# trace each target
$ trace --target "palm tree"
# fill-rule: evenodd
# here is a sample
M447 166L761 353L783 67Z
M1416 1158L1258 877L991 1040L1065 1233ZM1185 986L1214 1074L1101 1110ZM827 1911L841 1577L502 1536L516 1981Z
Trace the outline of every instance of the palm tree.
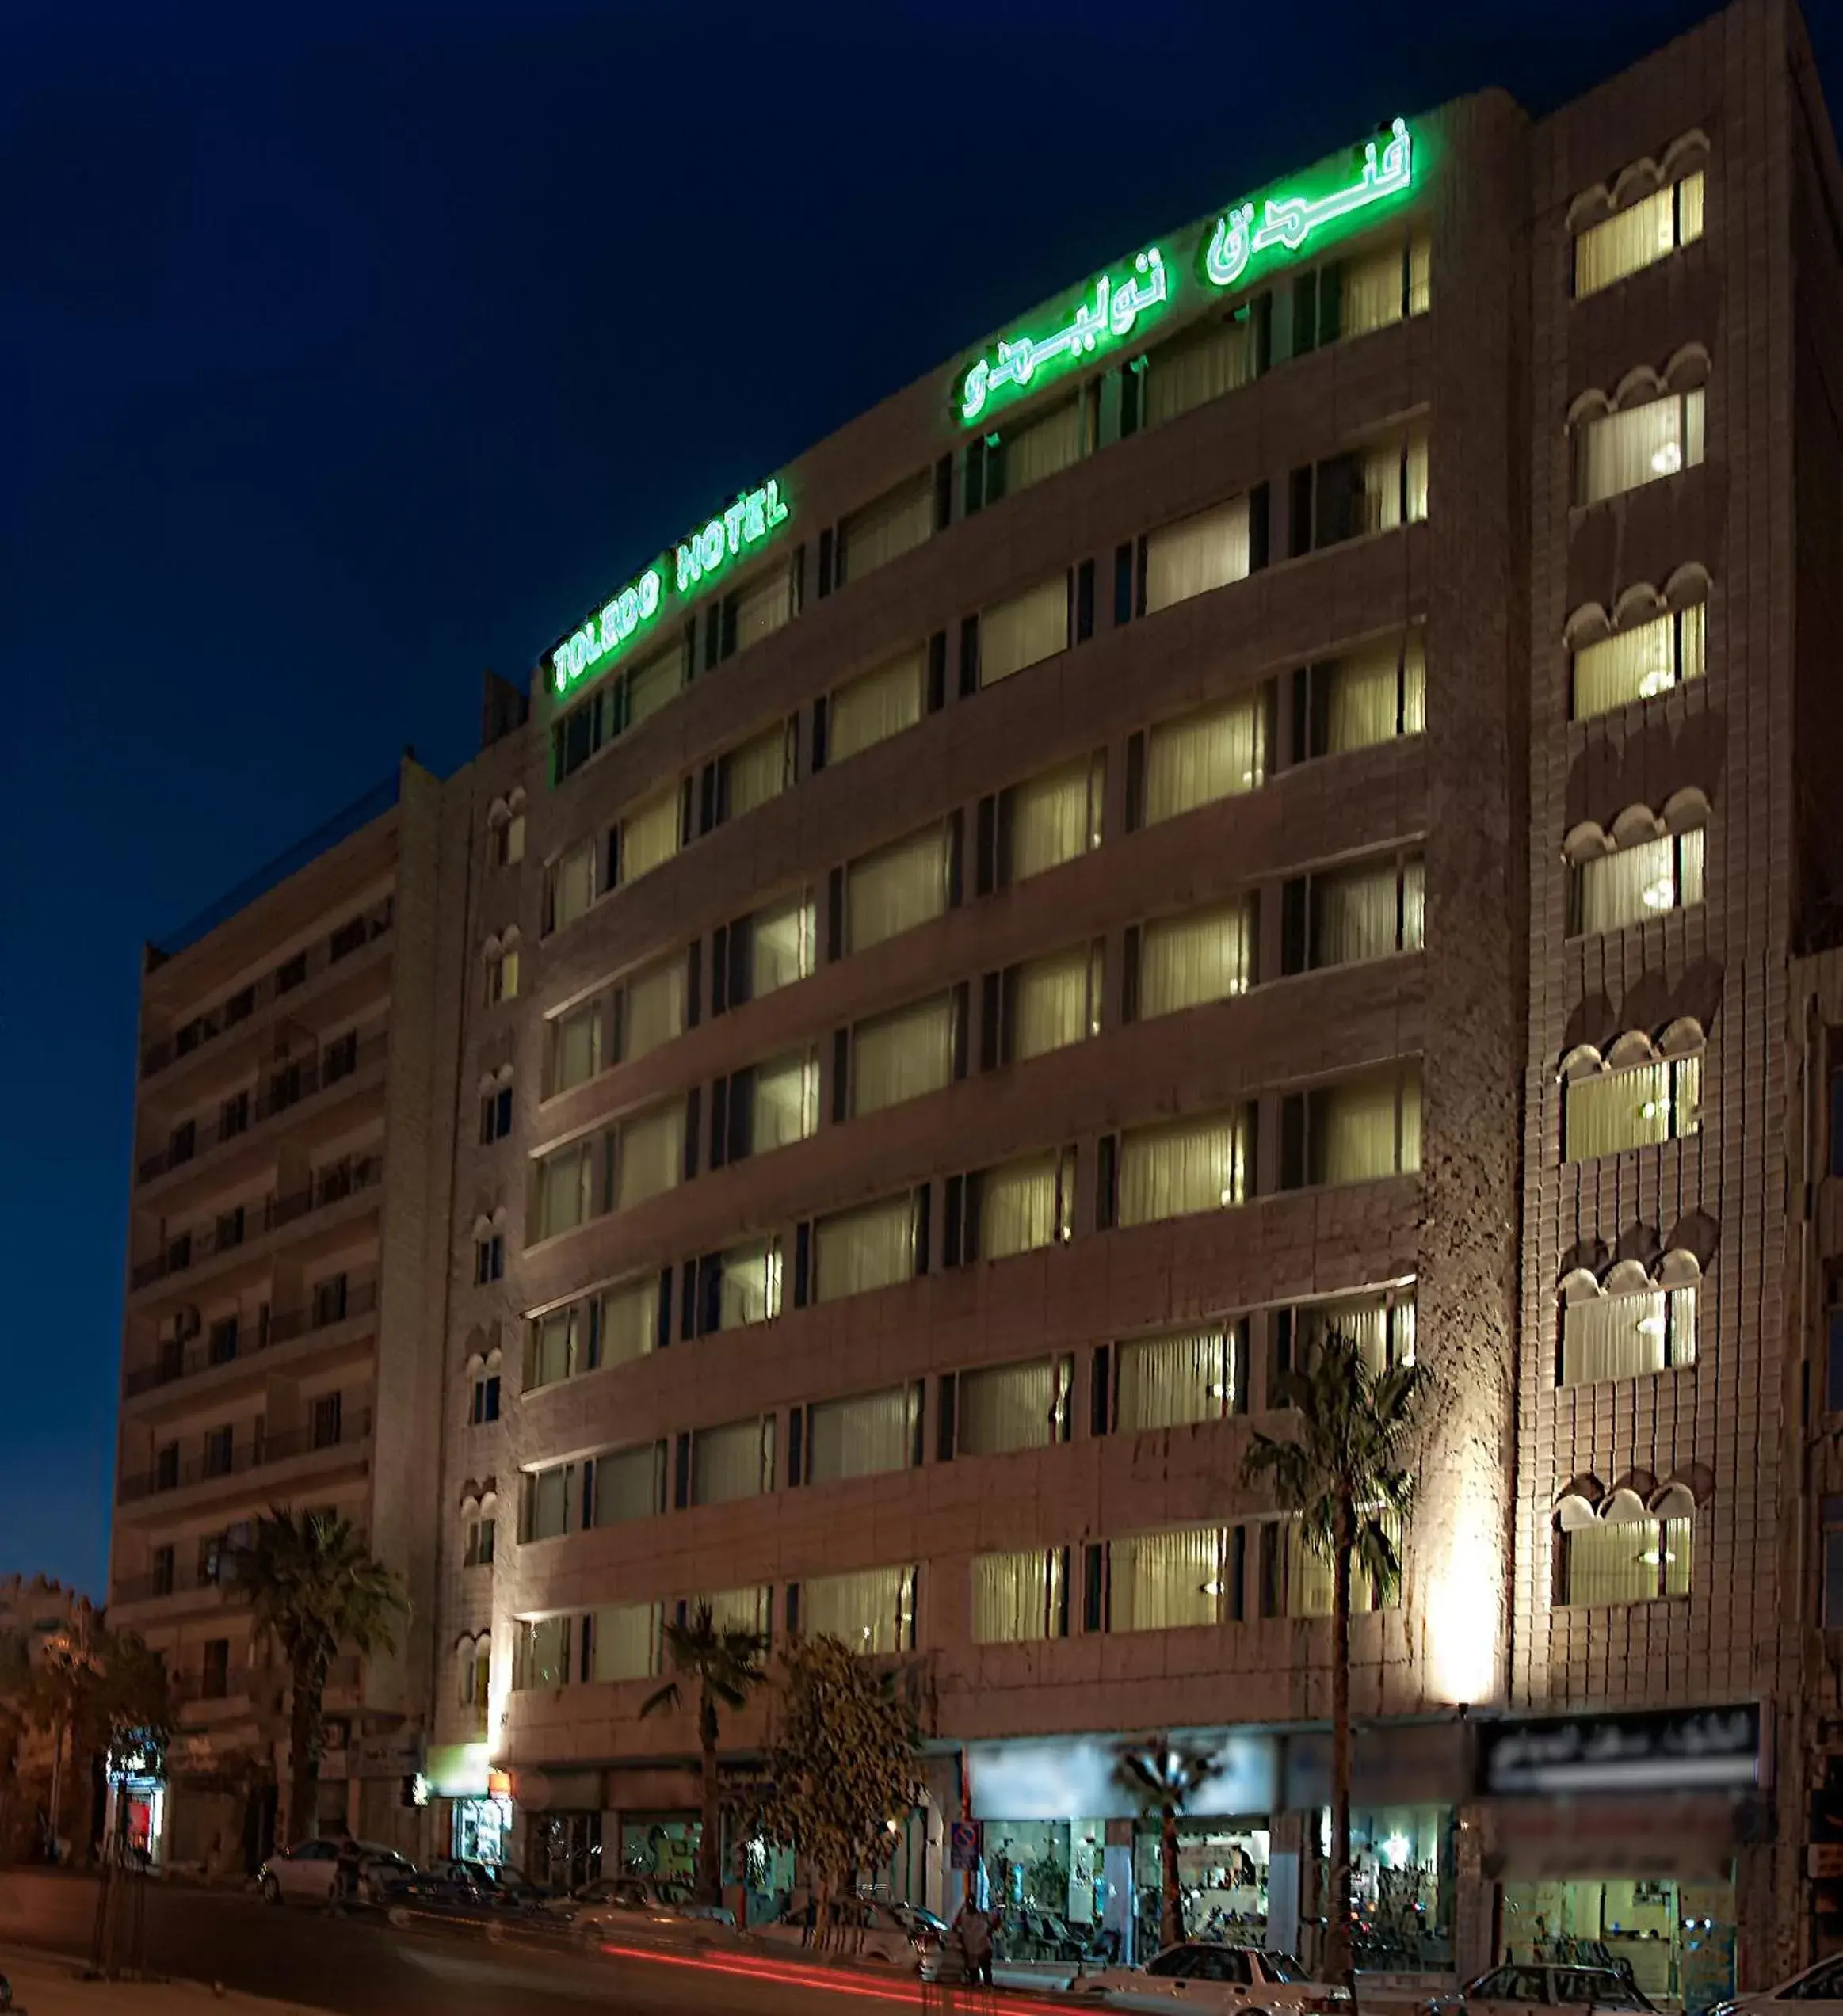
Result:
M1135 1799L1147 1816L1158 1818L1161 1829L1161 1949L1178 1943L1185 1937L1179 1879L1177 1818L1203 1784L1215 1774L1219 1759L1211 1753L1178 1747L1168 1733L1158 1733L1122 1745L1115 1755L1114 1782Z
M763 1662L769 1643L764 1634L741 1626L716 1624L708 1603L696 1603L684 1622L670 1622L664 1627L664 1647L669 1662L680 1678L696 1686L702 1770L702 1811L699 1854L699 1888L704 1902L720 1902L719 1809L718 1773L719 1705L739 1711L767 1678ZM641 1716L678 1708L682 1698L679 1679L672 1679L651 1695L642 1705Z
M313 1825L324 1692L331 1660L343 1643L364 1656L395 1651L395 1625L409 1615L409 1601L395 1574L371 1557L347 1520L323 1513L295 1514L275 1508L260 1519L238 1566L238 1583L249 1598L257 1638L275 1646L288 1666L291 1687L288 1800L277 1828L284 1842Z
M1331 1569L1333 1603L1333 1812L1324 1973L1328 1980L1352 1982L1349 1918L1350 1824L1350 1622L1353 1564L1367 1578L1377 1603L1387 1601L1400 1585L1401 1564L1394 1538L1412 1503L1414 1482L1404 1463L1421 1390L1417 1367L1409 1364L1375 1374L1353 1340L1334 1331L1325 1337L1305 1371L1285 1374L1278 1383L1278 1397L1295 1409L1296 1434L1284 1439L1256 1433L1242 1464L1244 1484L1269 1478L1281 1507L1299 1515L1303 1543Z

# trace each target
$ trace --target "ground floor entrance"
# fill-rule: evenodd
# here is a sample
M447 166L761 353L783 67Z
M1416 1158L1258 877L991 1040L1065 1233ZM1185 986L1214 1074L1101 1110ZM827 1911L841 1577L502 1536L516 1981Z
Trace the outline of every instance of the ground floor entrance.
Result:
M1737 1911L1735 1888L1730 1881L1680 1880L1661 1876L1555 1880L1506 1884L1502 1887L1499 1957L1506 1961L1566 1961L1610 1968L1629 1980L1651 2001L1696 2016L1734 1993Z

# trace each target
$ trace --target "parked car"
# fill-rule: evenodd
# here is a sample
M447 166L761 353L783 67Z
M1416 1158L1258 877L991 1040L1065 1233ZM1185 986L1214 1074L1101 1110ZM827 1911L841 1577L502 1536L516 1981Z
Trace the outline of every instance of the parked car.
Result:
M1746 1994L1715 2005L1708 2016L1776 2016L1772 2006L1782 2003L1796 2003L1800 2016L1843 2016L1843 1957L1833 1957L1820 1961L1775 1987Z
M332 1900L336 1888L340 1840L337 1838L319 1838L302 1843L284 1854L272 1856L258 1871L258 1884L264 1899L273 1904L295 1902L325 1903ZM361 1860L358 1876L358 1896L361 1902L376 1902L388 1888L414 1879L414 1865L394 1849L380 1844L360 1842Z
M919 1972L925 1956L939 1945L941 1921L908 1905L897 1906L872 1900L848 1899L840 1901L824 1944L815 1949L815 1957L854 1961ZM806 1945L810 1937L803 1912L788 1914L756 1928L754 1935L780 1947Z
M1122 2009L1158 2012L1187 2007L1253 2016L1258 2012L1324 2011L1349 1999L1344 1990L1312 1980L1295 1957L1279 1949L1186 1941L1166 1949L1142 1968L1111 1966L1078 1976L1071 1984L1071 1992Z
M1525 2016L1532 2004L1584 2016L1589 2011L1646 2012L1654 2006L1638 1988L1617 1970L1570 1963L1509 1963L1479 1976L1456 1994L1437 1998L1428 2005L1428 2016Z
M473 1895L482 1904L498 1909L536 1910L549 1900L550 1893L514 1867L490 1863L474 1858L437 1857L429 1865L429 1875L452 1887L457 1893Z
M735 1926L734 1914L727 1906L700 1904L686 1885L651 1877L631 1876L601 1878L580 1887L567 1898L547 1900L540 1907L542 1918L587 1938L612 1933L651 1930L671 1934Z

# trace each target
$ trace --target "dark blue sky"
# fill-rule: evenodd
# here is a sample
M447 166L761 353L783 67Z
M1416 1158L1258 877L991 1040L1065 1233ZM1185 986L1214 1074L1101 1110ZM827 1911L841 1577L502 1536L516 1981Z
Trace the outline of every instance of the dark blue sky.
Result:
M1151 0L882 0L843 7L481 4L105 7L77 0L8 0L0 28L0 644L6 696L1 737L0 1049L13 1070L0 1140L0 1214L13 1254L0 1360L14 1426L0 1481L0 1570L46 1568L102 1593L113 1445L139 951L385 774L404 742L443 772L471 753L483 665L519 678L558 631L719 500L1019 311L1141 240L1409 110L1493 82L1539 109L1569 95L1707 11L1661 0L1556 0L1526 7ZM1837 101L1843 31L1826 5L1813 23Z

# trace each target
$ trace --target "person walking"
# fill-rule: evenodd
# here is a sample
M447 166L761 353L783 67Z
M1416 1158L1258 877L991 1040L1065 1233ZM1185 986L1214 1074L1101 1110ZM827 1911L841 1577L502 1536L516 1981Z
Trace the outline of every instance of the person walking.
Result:
M970 1982L990 1987L993 1982L994 1930L991 1918L975 1897L969 1897L954 1921L954 1928L965 1962L965 1978Z
M357 1841L347 1832L340 1839L336 1855L334 1894L337 1904L342 1907L357 1902L362 1851Z

